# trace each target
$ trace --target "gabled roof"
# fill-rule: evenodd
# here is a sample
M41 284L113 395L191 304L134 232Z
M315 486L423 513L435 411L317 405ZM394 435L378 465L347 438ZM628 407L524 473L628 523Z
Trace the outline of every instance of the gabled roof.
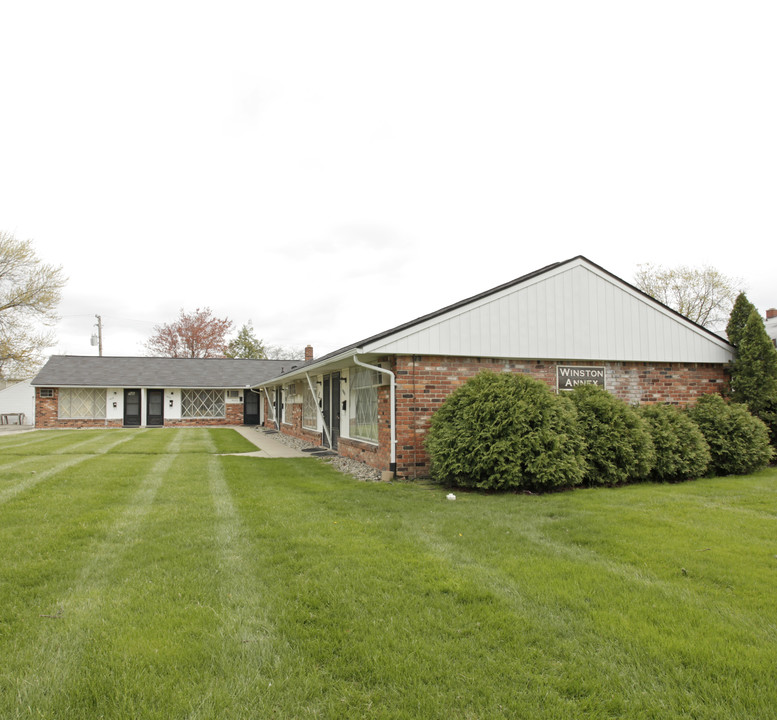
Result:
M51 357L31 383L35 386L60 387L136 387L169 388L241 388L262 382L300 364L298 360L257 360L221 358L106 357L58 355Z
M267 381L281 381L293 375L334 365L355 354L372 356L404 354L559 360L574 360L725 363L733 359L733 347L718 335L690 320L582 256L577 256L568 260L552 264L476 295L354 343Z

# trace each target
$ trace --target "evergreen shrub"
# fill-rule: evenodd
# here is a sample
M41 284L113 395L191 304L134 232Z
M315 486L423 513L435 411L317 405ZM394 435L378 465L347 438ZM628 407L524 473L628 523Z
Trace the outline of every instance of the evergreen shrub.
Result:
M601 387L594 385L580 385L569 394L578 411L578 421L583 432L585 447L585 459L588 466L585 482L590 485L612 485L646 479L653 468L655 457L652 439L646 424L637 411Z
M735 402L746 404L750 412L765 423L770 433L770 437L773 447L777 447L777 351L767 333L763 322L757 310L753 309L739 334L735 360L731 372L731 399Z
M700 429L688 415L673 405L660 404L641 406L638 411L646 422L651 435L655 452L655 463L650 476L656 480L674 482L705 476L711 458L709 447Z
M770 446L768 430L764 422L753 416L743 404L727 401L717 395L708 394L699 398L695 405L688 409L689 416L697 424L708 443L711 455L710 473L716 475L725 475L748 474L766 466L772 458L773 450Z
M432 418L426 441L426 448L430 457L432 478L455 486L494 490L545 490L576 485L582 482L585 472L581 439L573 406L567 399L556 395L542 382L521 374L485 371L472 378L449 395Z

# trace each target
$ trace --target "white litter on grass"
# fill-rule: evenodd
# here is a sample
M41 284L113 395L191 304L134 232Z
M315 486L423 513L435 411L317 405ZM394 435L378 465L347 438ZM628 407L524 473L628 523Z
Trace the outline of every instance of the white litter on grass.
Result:
M449 500L456 500L456 498L455 494L451 493L450 493L445 497Z

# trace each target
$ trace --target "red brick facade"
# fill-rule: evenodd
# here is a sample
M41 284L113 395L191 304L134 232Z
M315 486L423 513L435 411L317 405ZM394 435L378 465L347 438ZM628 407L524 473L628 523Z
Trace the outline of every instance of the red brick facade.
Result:
M40 389L36 390L35 428L91 428L122 427L122 421L118 419L111 420L101 419L58 419L58 389L53 387L53 397L41 397Z
M727 387L727 376L724 366L715 364L698 364L615 362L577 362L546 360L506 360L483 358L416 356L398 356L382 359L396 375L396 459L398 475L411 478L426 477L429 472L429 460L424 448L424 441L433 413L451 392L482 370L521 372L541 380L556 391L556 365L604 366L606 373L606 387L612 393L632 405L655 403L689 404L703 394L720 392ZM390 462L390 393L388 385L378 389L379 445L343 438L339 439L338 450L341 455L356 459L382 470L388 469ZM317 444L322 442L321 434L303 430L301 426L302 404L289 405L292 422L281 424L281 431ZM274 427L274 423L268 420L265 425Z
M59 419L58 414L58 388L52 388L53 397L41 397L41 388L37 388L36 396L35 428L87 428L124 427L122 418L106 419ZM222 425L226 426L243 424L244 404L240 403L226 403L226 418L164 419L164 427L189 427Z
M555 391L557 365L605 366L606 386L610 392L632 405L655 403L689 404L703 394L720 392L727 387L727 375L723 366L714 364L683 364L620 362L574 362L550 360L530 361L477 358L397 356L392 369L396 373L397 421L397 474L408 477L425 477L429 471L429 460L423 446L423 440L428 430L431 417L441 402L455 389L482 370L525 373L543 381Z

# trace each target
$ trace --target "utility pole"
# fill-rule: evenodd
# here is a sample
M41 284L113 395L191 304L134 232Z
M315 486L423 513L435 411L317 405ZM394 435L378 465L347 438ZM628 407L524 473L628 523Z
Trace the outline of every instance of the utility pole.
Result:
M98 345L99 355L101 358L103 354L102 337L102 327L101 316L96 314L97 321L96 325L98 333Z

